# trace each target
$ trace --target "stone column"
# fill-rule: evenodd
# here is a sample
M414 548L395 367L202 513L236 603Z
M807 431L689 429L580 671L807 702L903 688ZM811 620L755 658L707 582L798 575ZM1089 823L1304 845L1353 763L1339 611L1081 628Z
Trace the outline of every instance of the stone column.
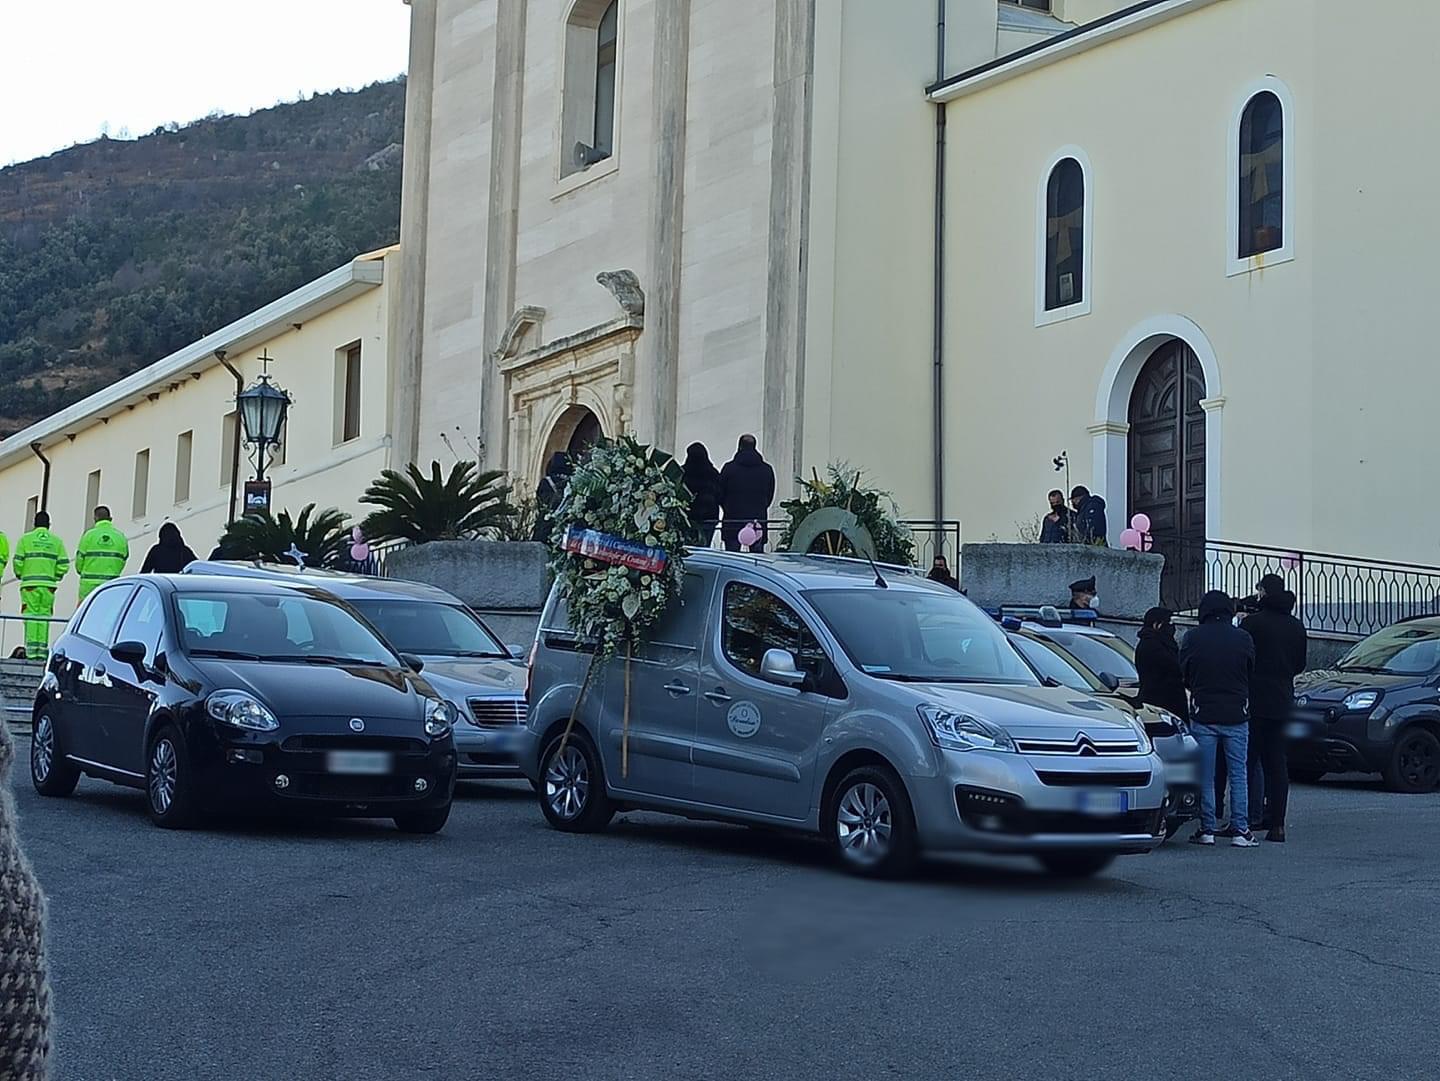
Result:
M403 161L399 301L394 304L391 329L390 384L392 451L391 468L402 468L418 455L420 392L423 369L425 277L438 0L405 0L412 7L406 97Z
M481 378L481 428L483 468L520 468L524 463L508 463L508 441L504 433L508 410L504 378L493 357L514 310L520 180L520 150L522 134L527 0L499 0L497 13L494 103L491 121L491 167L487 251L484 280L483 355Z
M811 103L814 55L815 0L776 0L772 136L763 411L761 449L776 471L777 499L789 495L801 463L806 324L807 264L811 154Z
M675 452L678 382L679 321L684 213L689 48L691 0L672 0L654 7L655 33L653 49L652 180L648 259L646 317L643 354L649 363L642 366L641 385L635 399L640 403L637 430L641 437L670 452Z

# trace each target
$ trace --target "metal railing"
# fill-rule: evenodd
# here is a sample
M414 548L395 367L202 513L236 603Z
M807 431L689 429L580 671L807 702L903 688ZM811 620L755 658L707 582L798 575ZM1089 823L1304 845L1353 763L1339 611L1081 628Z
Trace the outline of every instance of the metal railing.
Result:
M957 520L946 520L938 523L933 520L912 520L900 520L900 525L909 531L915 548L914 563L917 567L928 568L936 555L944 555L948 561L953 574L959 562L961 536L961 523ZM789 523L788 520L770 520L766 522L767 536L766 550L774 552ZM717 529L712 547L722 547L721 530Z
M1310 631L1360 638L1407 617L1440 613L1440 567L1218 541L1187 540L1155 536L1155 550L1166 556L1166 568L1162 575L1161 603L1178 612L1194 612L1205 590L1221 589L1233 596L1251 595L1264 574L1278 574L1297 598L1296 614Z

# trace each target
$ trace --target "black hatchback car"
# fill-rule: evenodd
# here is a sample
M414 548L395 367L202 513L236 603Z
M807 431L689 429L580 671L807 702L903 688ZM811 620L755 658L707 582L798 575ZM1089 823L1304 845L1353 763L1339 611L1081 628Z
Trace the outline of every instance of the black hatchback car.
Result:
M1327 773L1356 771L1382 774L1390 789L1403 792L1430 792L1440 788L1440 616L1408 619L1380 631L1357 644L1330 670L1307 673L1296 682L1296 714L1306 734L1290 745L1290 776L1301 781L1315 781Z
M82 774L145 790L152 819L165 828L193 826L207 811L269 810L390 818L406 832L433 833L443 828L450 811L456 771L452 708L354 610L322 590L307 585L214 577L149 576L122 578L95 591L78 610L54 648L35 701L31 759L32 784L44 796L68 796Z

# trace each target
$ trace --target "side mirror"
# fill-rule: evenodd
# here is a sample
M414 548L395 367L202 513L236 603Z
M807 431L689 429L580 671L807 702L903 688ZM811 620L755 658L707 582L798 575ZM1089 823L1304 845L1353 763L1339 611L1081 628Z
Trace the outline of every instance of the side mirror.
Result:
M425 666L422 659L412 654L401 654L401 660L409 670L416 674L420 674L423 670Z
M520 644L511 643L504 646L512 659L519 660L525 659L528 651L528 647Z
M794 656L790 652L780 649L770 649L764 655L761 662L760 675L763 680L784 686L799 687L806 682L806 675L797 668Z
M128 640L118 642L111 646L109 651L112 658L118 662L132 666L138 670L143 666L147 655L147 647L139 641Z
M1109 691L1114 692L1118 690L1120 686L1120 680L1110 672L1100 672L1098 675L1099 680Z

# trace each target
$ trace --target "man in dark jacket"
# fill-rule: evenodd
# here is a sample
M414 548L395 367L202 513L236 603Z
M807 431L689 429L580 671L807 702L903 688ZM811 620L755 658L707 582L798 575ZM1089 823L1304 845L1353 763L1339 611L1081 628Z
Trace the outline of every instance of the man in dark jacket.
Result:
M1155 607L1146 612L1135 650L1135 664L1139 678L1139 698L1142 704L1166 710L1184 720L1189 720L1189 705L1180 664L1179 649L1171 610L1161 607Z
M1040 539L1041 544L1062 543L1071 543L1071 512L1065 505L1063 492L1056 488L1048 493L1050 509L1042 520Z
M1071 518L1071 540L1076 543L1102 545L1108 546L1108 531L1106 515L1106 504L1103 498L1092 494L1085 486L1075 486L1071 493L1071 502L1074 512Z
M1309 640L1301 622L1292 615L1297 600L1277 574L1263 577L1257 592L1257 610L1245 619L1242 626L1254 641L1255 659L1250 695L1251 717L1250 762L1259 764L1263 776L1267 841L1284 842L1289 789L1286 727L1294 704L1294 678L1305 669Z
M933 560L931 569L927 575L927 579L937 582L954 590L958 591L960 587L958 581L949 570L947 557L942 554L936 554Z
M1249 829L1246 775L1250 686L1255 660L1255 646L1251 636L1233 624L1234 606L1230 597L1220 590L1206 592L1199 605L1200 624L1188 633L1180 651L1181 670L1192 697L1191 730L1201 750L1201 825L1191 842L1214 846L1217 827L1215 774L1217 753L1225 755L1230 790L1232 845L1253 848L1258 842Z
M753 552L763 552L766 539L765 523L774 498L776 485L774 471L758 452L755 436L747 434L740 437L736 454L720 471L720 504L723 511L722 540L727 551L740 551L739 533L748 522L756 522L761 530L761 539L749 548Z

